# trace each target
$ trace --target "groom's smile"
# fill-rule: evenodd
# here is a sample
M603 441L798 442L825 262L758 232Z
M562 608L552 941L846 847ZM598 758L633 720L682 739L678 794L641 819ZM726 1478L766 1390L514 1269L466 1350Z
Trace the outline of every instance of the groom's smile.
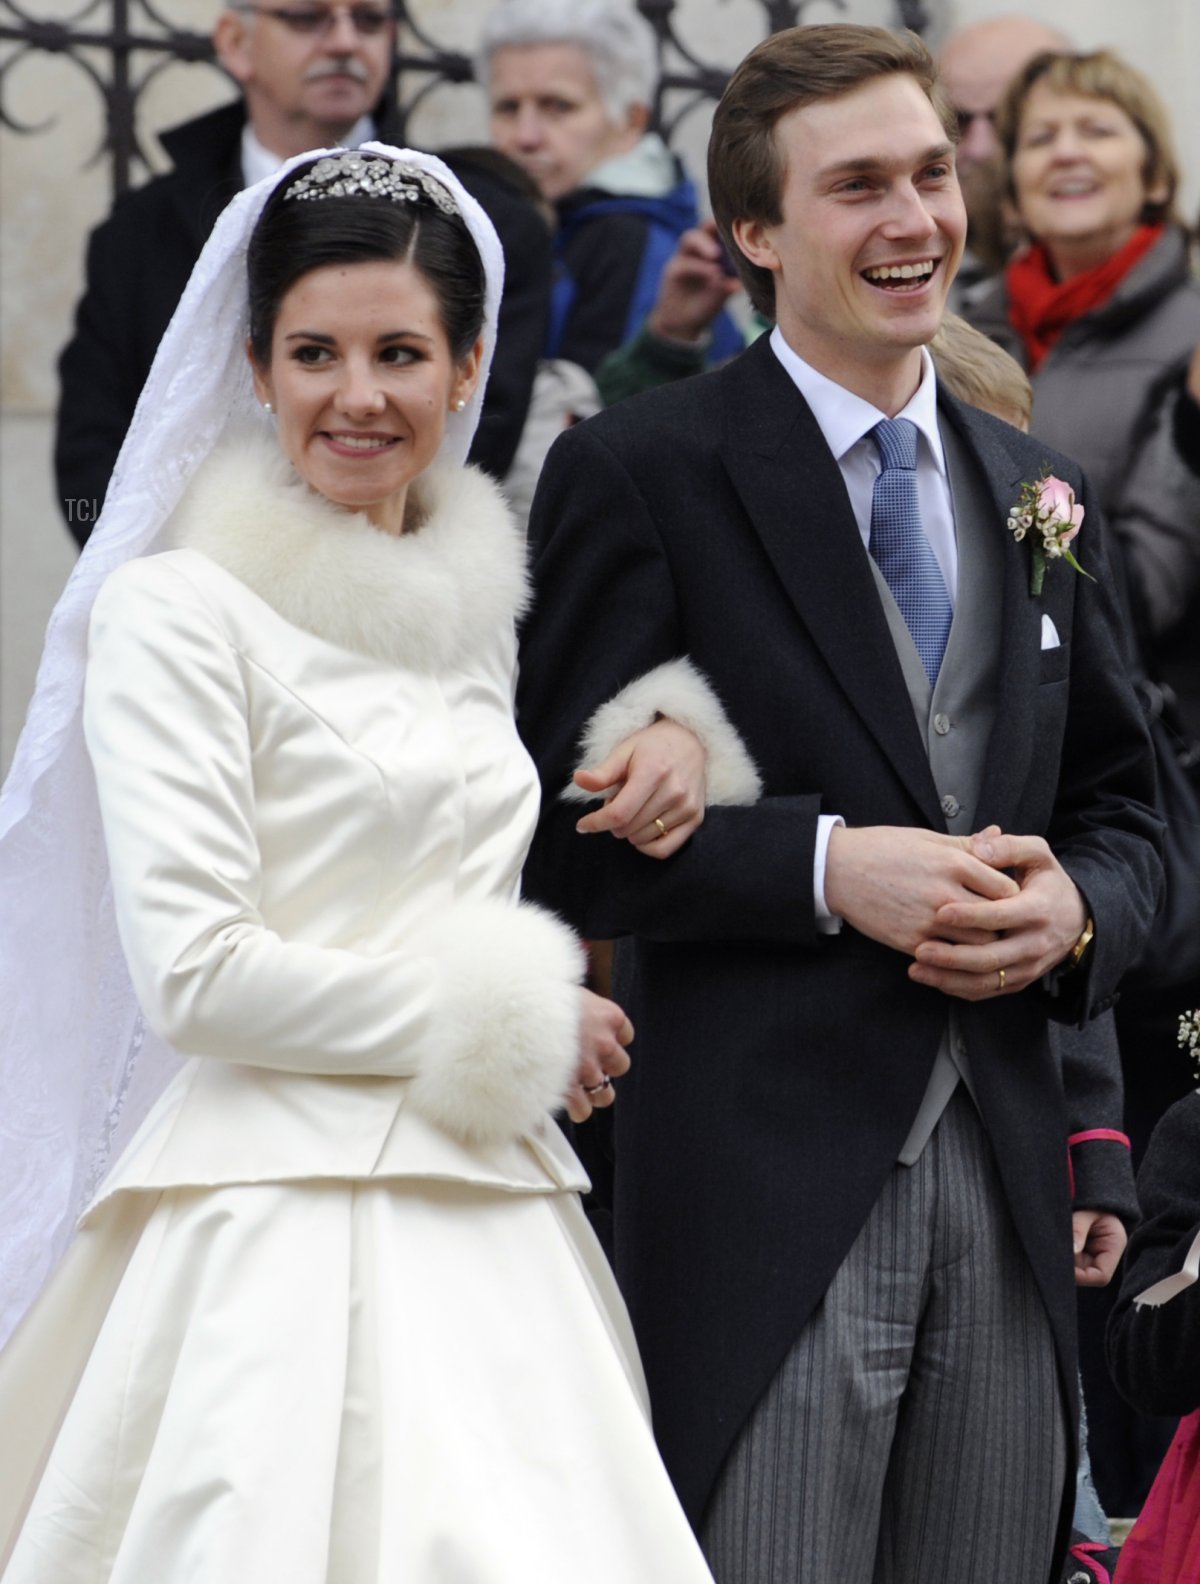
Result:
M914 77L896 72L841 95L802 106L782 116L774 129L775 145L786 162L779 223L738 222L737 239L744 252L775 275L777 320L794 351L823 373L883 405L878 387L881 367L915 388L919 367L916 349L931 340L942 319L947 293L962 254L967 222L955 170L953 146L933 105Z

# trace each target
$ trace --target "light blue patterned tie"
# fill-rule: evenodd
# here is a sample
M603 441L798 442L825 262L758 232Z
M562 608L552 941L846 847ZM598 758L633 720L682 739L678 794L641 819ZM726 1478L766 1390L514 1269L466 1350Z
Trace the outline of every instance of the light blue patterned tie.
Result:
M869 550L884 577L907 624L931 683L935 684L948 639L953 612L944 577L921 524L916 475L917 428L909 419L884 419L871 432L881 458L881 470L874 483Z

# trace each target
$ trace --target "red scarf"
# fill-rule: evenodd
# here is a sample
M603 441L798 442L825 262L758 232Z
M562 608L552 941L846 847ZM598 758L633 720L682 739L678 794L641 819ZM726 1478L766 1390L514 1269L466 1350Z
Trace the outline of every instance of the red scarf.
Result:
M1117 1584L1193 1584L1200 1576L1200 1412L1194 1412L1182 1419L1135 1525L1123 1546L1116 1574Z
M1048 253L1042 243L1036 243L1009 263L1005 275L1010 321L1021 337L1027 353L1029 372L1034 372L1068 325L1107 302L1133 267L1163 237L1165 225L1141 225L1125 245L1105 261L1061 283L1054 278Z

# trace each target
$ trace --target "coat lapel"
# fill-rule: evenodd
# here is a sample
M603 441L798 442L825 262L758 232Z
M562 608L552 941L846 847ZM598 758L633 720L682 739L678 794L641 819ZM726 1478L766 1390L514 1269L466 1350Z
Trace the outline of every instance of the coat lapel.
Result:
M1003 444L992 422L942 391L940 398L942 419L953 424L968 445L985 477L994 507L994 529L1004 540L1003 602L1001 648L995 719L986 755L979 807L979 825L1010 823L1028 778L1034 746L1030 708L1039 680L1041 604L1029 594L1030 561L1028 544L1019 544L1007 529L1007 514L1017 500L1022 482L1029 478L1028 466Z
M811 412L764 338L721 374L726 386L725 434L720 448L721 460L790 599L853 708L864 721L931 825L945 827L900 665L840 471Z

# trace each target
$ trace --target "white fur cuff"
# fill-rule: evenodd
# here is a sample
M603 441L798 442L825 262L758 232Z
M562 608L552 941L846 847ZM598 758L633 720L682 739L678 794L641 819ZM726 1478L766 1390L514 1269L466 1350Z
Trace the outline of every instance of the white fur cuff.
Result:
M443 1129L470 1142L485 1143L515 1138L536 1128L548 1112L559 1107L576 1070L581 1006L578 988L586 971L583 949L572 932L551 915L529 904L510 906L496 901L457 904L423 944L441 963L432 1011L427 1053L410 1085L409 1102Z
M600 764L626 737L650 725L660 714L693 731L707 751L706 798L707 805L749 805L758 801L762 788L757 769L710 683L688 659L680 658L661 665L639 677L597 709L583 730L579 768ZM589 794L571 783L562 795L570 801L591 801L597 794Z

